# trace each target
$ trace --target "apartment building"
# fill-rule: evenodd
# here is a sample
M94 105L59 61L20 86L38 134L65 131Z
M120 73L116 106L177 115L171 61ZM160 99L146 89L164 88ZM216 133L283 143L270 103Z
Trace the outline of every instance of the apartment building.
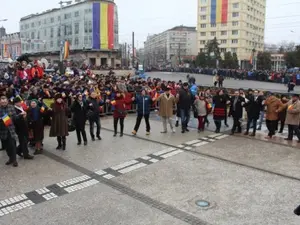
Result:
M255 66L256 55L258 51L263 51L264 47L265 18L266 12L266 0L198 0L198 16L197 29L198 39L197 43L199 52L203 52L208 41L213 39L216 37L220 45L220 50L222 53L229 52L237 52L238 57L241 68L246 68L251 63Z

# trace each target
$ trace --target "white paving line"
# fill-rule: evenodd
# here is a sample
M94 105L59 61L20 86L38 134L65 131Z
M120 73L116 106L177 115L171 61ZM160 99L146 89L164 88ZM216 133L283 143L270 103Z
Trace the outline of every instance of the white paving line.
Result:
M197 143L192 146L196 147L199 147L204 145L209 144L209 142L203 141L204 142Z
M200 140L194 140L187 142L184 144L188 145L192 145L196 143L200 142Z
M64 189L66 191L69 193L80 190L82 189L96 184L100 182L94 179L91 180L89 180L82 183L71 186Z
M60 187L64 187L72 185L76 183L82 182L82 181L90 179L92 177L86 176L88 175L84 175L82 176L77 177L61 182L60 182L56 184Z
M10 213L15 212L28 207L35 205L31 200L28 200L11 206L7 206L7 207L1 209L0 212L0 217L6 215Z
M228 137L229 135L224 134L224 135L216 137L217 141L218 140Z
M211 134L213 135L209 135L208 137L213 138L215 138L222 135L223 134Z
M110 168L114 170L119 170L125 167L126 167L130 166L137 163L139 162L136 160L130 160L132 161L128 161L113 167Z
M163 158L167 158L178 154L183 152L185 152L181 150L178 150L171 152L167 154L160 156Z
M206 137L202 137L199 139L204 140L210 140Z
M180 148L184 148L186 146L182 145L179 145L176 147Z
M152 158L148 156L143 156L145 157L141 157L141 159L148 160L150 160Z
M162 150L158 152L152 154L152 155L159 156L172 151L176 150L176 148L168 148L163 150Z
M102 170L99 170L95 172L97 174L101 176L107 173L108 172L106 172Z
M52 199L59 197L58 196L51 192L52 193L49 193L45 195L41 196L44 198L48 201Z
M46 193L50 192L50 189L49 191L46 187L44 188L43 188L36 190L37 193L41 195L45 194Z
M153 163L159 162L161 160L153 159L148 160Z
M137 169L141 168L145 166L147 166L147 164L141 163L134 165L130 167L128 167L122 170L118 171L119 172L123 174L130 172Z
M107 179L111 179L115 177L115 176L111 174L106 174L108 175L102 176Z
M183 149L187 150L191 150L193 148L188 146Z

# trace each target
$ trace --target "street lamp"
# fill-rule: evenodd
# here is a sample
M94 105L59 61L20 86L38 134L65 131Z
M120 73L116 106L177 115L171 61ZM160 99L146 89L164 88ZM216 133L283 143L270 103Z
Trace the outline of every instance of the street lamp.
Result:
M63 71L63 51L64 41L62 37L63 31L63 25L61 21L62 21L62 13L63 5L66 4L70 4L73 2L71 1L61 1L59 2L60 6L60 34L61 38L60 51L60 71L62 75Z

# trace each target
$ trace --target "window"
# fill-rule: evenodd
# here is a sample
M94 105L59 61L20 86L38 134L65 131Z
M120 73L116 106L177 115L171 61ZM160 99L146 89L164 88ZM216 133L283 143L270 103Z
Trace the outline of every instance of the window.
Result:
M31 32L31 39L35 39L35 33L33 32Z
M206 28L206 24L201 24L200 27L202 28Z
M38 26L41 26L41 21L38 21Z
M50 30L50 38L53 38L54 34L54 29L52 27Z
M43 23L46 24L47 23L47 19L44 19Z
M205 40L202 40L201 39L200 44L204 45L205 44Z
M239 12L233 12L232 15L232 17L239 17Z
M200 36L206 36L206 32L202 32L201 31Z
M232 39L232 44L237 44L238 43L238 39Z
M238 35L238 30L232 30L232 35Z
M23 24L22 26L21 24L21 30L25 29L24 28Z
M62 28L58 27L57 32L57 36L60 37L61 35L61 29Z
M61 19L60 15L59 17L58 15L57 20L60 21Z
M237 21L233 21L232 24L232 26L238 26L239 24L239 22ZM248 24L247 23L247 25L248 25Z
M40 31L38 31L37 34L37 39L40 39Z
M206 20L206 15L201 15L200 18L202 20Z
M225 39L221 40L221 44L226 44L227 42L227 40L223 40Z
M75 17L79 17L79 11L76 11L74 14Z
M211 36L216 36L216 32L214 31L215 32L211 32Z
M206 4L207 2L207 0L201 0L201 4Z
M61 43L61 41L59 40L57 40L57 47L60 47Z
M236 53L237 52L237 48L231 48L231 51L232 53Z
M50 20L51 23L54 23L54 18L53 16Z
M34 50L34 43L31 44L31 49Z
M222 27L226 27L227 25L227 23L222 23L221 25Z
M89 21L89 31L91 34L92 30L92 21Z
M53 48L53 41L51 39L50 44L50 48Z
M68 14L64 14L64 19L70 19L71 17L71 13L66 13Z
M217 24L213 23L212 22L211 27L216 27L216 25Z
M232 6L232 8L237 9L235 8L239 8L239 3L233 3Z
M226 53L224 52L226 52L226 48L220 48L220 52Z
M88 21L85 21L84 26L85 33L88 33Z
M206 12L206 7L200 7L200 11L202 12Z
M31 27L34 27L34 22L32 22L31 25Z
M88 37L86 35L84 38L84 45L88 45Z
M74 30L75 34L79 34L79 23L75 23L75 27L74 29L75 31Z
M221 35L227 35L227 31L221 31Z
M75 40L74 45L77 46L79 45L79 38L77 37L75 37Z

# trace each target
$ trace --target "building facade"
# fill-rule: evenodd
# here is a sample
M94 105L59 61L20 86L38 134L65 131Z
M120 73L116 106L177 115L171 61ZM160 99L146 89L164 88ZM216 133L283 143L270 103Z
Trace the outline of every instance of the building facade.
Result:
M286 65L285 61L284 54L277 53L273 53L272 55L271 53L272 70L275 71L280 71L286 69Z
M2 59L6 59L10 58L14 60L16 60L21 54L21 44L20 33L18 32L16 33L6 34L0 38L0 58Z
M198 51L197 48L197 36L196 27L178 26L163 32L159 34L148 36L146 41L144 44L144 50L145 64L148 66L157 66L166 65L172 62L175 57L177 60L177 64L181 64L181 59L190 57L191 59L196 56Z
M226 52L237 53L241 68L245 68L251 61L255 68L255 62L257 51L263 51L264 47L265 16L266 10L266 0L198 0L198 16L197 20L198 40L198 48L199 52L205 51L205 44L216 37L220 45L220 50L222 53Z
M70 45L70 58L75 60L79 57L83 57L88 58L93 65L105 65L114 66L115 57L117 52L119 40L118 29L118 13L116 4L111 0L87 0L83 1L78 0L61 8L52 9L38 14L34 14L21 18L20 23L20 31L22 43L22 52L27 53L33 56L39 56L44 57L50 61L59 60L59 53L63 45L64 41L68 41Z

